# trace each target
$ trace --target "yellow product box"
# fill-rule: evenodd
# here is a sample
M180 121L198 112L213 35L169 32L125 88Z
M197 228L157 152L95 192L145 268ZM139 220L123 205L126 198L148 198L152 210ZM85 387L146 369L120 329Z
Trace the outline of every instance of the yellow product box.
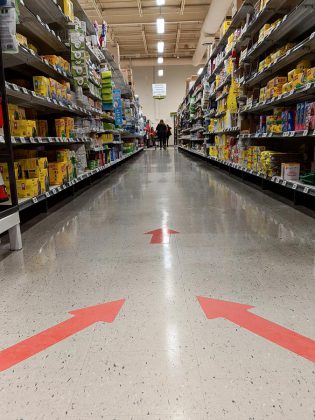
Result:
M274 88L272 93L273 97L276 97L282 94L282 87L283 85L279 86L278 86Z
M48 192L49 190L49 176L48 169L43 169L45 170L40 170L38 178L40 183L41 189L41 193Z
M61 98L66 99L67 97L67 86L62 84L60 84L60 92Z
M274 83L275 79L271 79L267 84L267 89L272 89L274 87Z
M23 177L26 179L31 179L36 178L40 179L46 176L48 179L48 169L41 169L37 166L36 168L30 169L26 169L22 171L23 173Z
M293 89L301 87L305 84L306 80L304 73L300 73L295 75L293 80L292 83L292 87Z
M221 26L220 31L220 38L222 38L230 26L232 22L232 20L226 19Z
M57 150L56 157L57 155L57 162L63 163L65 162L69 162L70 160L70 153L71 153L69 149L65 149L61 150Z
M68 162L56 162L52 163L49 163L49 179L50 185L59 185L64 183L68 181L69 176L68 171Z
M8 104L8 110L10 122L12 120L16 120L20 119L19 116L19 110L18 112L19 107L17 105L13 104Z
M215 146L210 146L209 149L209 155L213 157L217 157L218 155L218 148Z
M43 76L34 76L33 79L34 89L35 93L36 93L42 96L49 97L50 95L50 84L49 79Z
M287 77L276 77L274 80L274 87L281 86L286 83L288 82L288 81Z
M228 41L227 43L230 49L232 47L234 40L234 33L233 33L228 37Z
M49 80L49 94L51 98L56 99L57 97L57 88L56 84L57 84L56 80L55 80L51 78Z
M297 74L295 69L291 70L288 74L288 82L292 82L296 74Z
M296 68L296 70L301 71L303 72L309 70L307 69L311 68L311 61L309 60L301 60L301 61L297 63Z
M259 63L258 72L262 71L265 67L265 60L263 60Z
M56 136L59 137L66 137L66 128L65 119L57 119L55 120Z
M270 63L271 65L272 60L272 56L270 55L266 57L264 61L264 67L267 67Z
M267 88L265 92L265 100L271 99L272 98L272 94L273 88Z
M24 35L17 33L16 36L16 38L19 44L24 46L27 47L28 47L28 41L26 37Z
M37 120L36 123L37 131L37 135L40 137L48 137L49 133L48 128L48 121L44 120Z
M64 118L65 124L65 133L67 138L71 138L73 134L74 128L74 119L70 117L66 117Z
M64 14L71 20L69 21L74 21L74 9L73 2L70 0L63 0L63 8Z
M17 193L19 198L31 198L39 195L41 191L40 186L40 184L38 178L34 178L32 179L24 179L16 180Z
M11 132L12 136L17 137L32 137L36 136L36 121L30 120L11 120Z
M48 161L46 157L41 157L43 158L34 157L36 158L32 158L20 159L18 162L23 170L31 170L35 169L46 170L48 167Z
M48 61L52 66L59 66L60 62L60 57L59 57L55 55L46 55L42 56L43 59Z
M307 70L306 77L307 82L311 82L315 81L315 67L311 68L310 68Z
M281 19L277 19L277 20L273 22L270 26L270 29L274 29L278 24L279 23L283 20Z
M280 125L272 125L271 128L271 132L273 133L277 133L277 134L282 132L282 126Z
M0 163L0 173L2 176L4 181L9 181L9 174L8 169L8 165L5 161L5 163ZM21 168L18 162L14 162L14 169L15 177L17 180L20 176L21 170Z
M260 89L259 101L261 102L265 100L266 100L266 89L265 87Z
M289 93L292 89L292 82L289 82L285 84L282 87L282 93Z
M34 51L34 52L38 54L38 48L34 45L32 43L28 42L28 48Z
M63 86L58 82L56 82L56 96L59 100L60 97L60 99L62 98L62 94Z

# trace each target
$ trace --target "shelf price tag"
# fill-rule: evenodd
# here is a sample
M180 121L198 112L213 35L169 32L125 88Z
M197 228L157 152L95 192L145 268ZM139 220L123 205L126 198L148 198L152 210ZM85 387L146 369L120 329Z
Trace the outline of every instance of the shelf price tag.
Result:
M304 130L303 132L303 136L307 136L309 131L308 130Z
M23 93L28 95L29 93L27 89L23 87L22 89Z
M280 179L278 178L276 178L276 183L279 184L280 183Z
M50 197L50 193L48 192L45 193L47 199L48 198Z
M53 188L51 192L53 193L51 194L56 194L56 189Z
M20 141L23 145L24 143L25 145L26 141L24 137L20 137Z
M35 144L36 143L34 137L30 137L30 142L31 144Z
M310 188L309 187L305 187L303 191L305 194L308 194L310 190Z
M287 181L285 179L282 184L284 186L288 185L287 184Z
M54 138L50 137L48 137L48 142L50 143L54 143Z
M11 143L16 144L16 140L15 137L11 137Z
M13 90L18 91L20 90L18 86L16 84L12 83L12 86Z
M37 196L36 198L35 196L32 200L34 204L37 204L38 202Z
M292 189L295 190L297 189L297 184L295 184L297 183L293 184Z

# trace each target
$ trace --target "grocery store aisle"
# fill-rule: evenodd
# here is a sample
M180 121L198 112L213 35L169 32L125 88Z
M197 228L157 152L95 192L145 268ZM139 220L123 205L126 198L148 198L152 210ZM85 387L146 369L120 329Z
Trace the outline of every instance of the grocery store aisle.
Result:
M40 336L20 347L0 353L0 419L131 419L222 420L265 419L306 420L314 418L315 402L314 398L315 370L312 362L222 318L207 319L195 296L202 296L255 306L250 312L315 340L314 220L249 187L173 150L159 151L146 152L91 189L25 232L23 252L8 255L4 249L0 255L1 318L0 345L1 350L73 318L68 312L102 303L126 299L113 323L90 323L79 317L77 323L50 330L49 340L58 344L49 347L46 337ZM162 243L150 245L152 236L143 233L163 227ZM33 349L47 348L32 357L26 358L31 343ZM164 233L168 227L180 233L169 236ZM3 370L7 359L13 360L13 367ZM14 364L20 356L24 361Z

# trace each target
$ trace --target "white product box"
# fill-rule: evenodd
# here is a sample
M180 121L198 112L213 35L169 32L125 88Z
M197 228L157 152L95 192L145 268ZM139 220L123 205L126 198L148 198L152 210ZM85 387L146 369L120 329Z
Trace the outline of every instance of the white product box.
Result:
M281 178L282 178L288 181L298 181L300 177L300 164L298 163L282 163L281 166Z

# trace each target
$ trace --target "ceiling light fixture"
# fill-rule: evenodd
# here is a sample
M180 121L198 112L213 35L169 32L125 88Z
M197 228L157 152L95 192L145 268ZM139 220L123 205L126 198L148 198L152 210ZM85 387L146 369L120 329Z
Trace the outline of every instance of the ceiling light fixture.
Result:
M165 0L156 0L156 2L157 6L161 6L165 5Z
M164 34L165 30L165 22L164 18L157 18L156 22L157 28L157 33L160 34Z
M163 53L164 51L164 43L163 41L159 41L157 44L157 47L158 53Z
M164 58L162 57L158 57L157 61L159 65L160 64L163 64L164 62Z
M159 77L163 77L164 75L164 70L163 69L159 69L158 71L158 75Z

